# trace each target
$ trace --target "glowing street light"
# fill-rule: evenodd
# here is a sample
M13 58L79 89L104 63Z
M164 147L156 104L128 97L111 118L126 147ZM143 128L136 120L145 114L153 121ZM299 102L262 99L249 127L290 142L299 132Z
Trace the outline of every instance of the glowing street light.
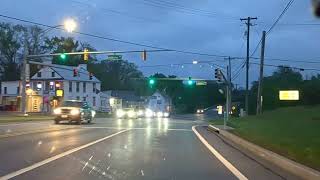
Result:
M77 25L76 21L72 19L66 19L64 22L64 27L66 30L66 31L71 33L72 32L76 29Z

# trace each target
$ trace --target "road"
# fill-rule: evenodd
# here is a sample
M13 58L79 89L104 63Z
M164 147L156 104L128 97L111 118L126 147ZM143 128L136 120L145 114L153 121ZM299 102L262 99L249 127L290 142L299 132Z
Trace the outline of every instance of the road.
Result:
M6 125L0 125L0 176L4 179L10 178L15 179L128 179L203 179L275 179L296 178L280 171L275 167L265 165L249 157L200 125L207 125L203 115L187 115L166 119L147 119L143 118L132 120L127 119L99 118L93 124L73 125L64 124L55 126L51 121L32 123L22 123ZM208 144L202 143L196 133L202 136ZM209 147L213 147L217 154L211 151Z

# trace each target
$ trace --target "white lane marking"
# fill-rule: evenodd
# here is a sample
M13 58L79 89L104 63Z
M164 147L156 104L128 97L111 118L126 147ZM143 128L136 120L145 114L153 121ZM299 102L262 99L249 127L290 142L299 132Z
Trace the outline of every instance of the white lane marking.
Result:
M126 129L110 135L100 139L94 141L84 145L78 147L67 151L49 158L39 162L27 167L14 172L8 174L4 176L0 177L0 180L10 179L27 172L44 165L51 162L68 155L80 150L88 147L105 140L130 130L131 129Z
M210 151L218 160L224 164L224 166L228 168L238 179L243 180L247 180L249 179L245 176L237 169L228 161L215 149L199 134L195 127L197 126L192 126L192 129L193 131L200 140Z
M101 127L100 126L94 127L92 126L88 127L90 126L87 127L85 126L80 128L87 129L119 129L119 127ZM176 131L193 131L190 129L165 129L163 130ZM145 127L147 128L129 128L132 130L143 130L150 129L154 129L158 130L158 128L149 128ZM120 126L120 129L126 129L125 127L121 128Z

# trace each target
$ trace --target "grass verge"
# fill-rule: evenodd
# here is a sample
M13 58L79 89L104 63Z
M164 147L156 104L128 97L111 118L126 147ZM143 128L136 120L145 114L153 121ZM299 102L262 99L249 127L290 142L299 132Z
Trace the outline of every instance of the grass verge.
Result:
M264 114L256 116L250 116L242 118L236 118L232 119L228 122L228 126L235 128L231 132L247 140L291 159L311 167L320 171L320 106L309 106L307 107L296 107L282 108L272 111L265 112ZM223 124L223 120L213 120L212 125Z

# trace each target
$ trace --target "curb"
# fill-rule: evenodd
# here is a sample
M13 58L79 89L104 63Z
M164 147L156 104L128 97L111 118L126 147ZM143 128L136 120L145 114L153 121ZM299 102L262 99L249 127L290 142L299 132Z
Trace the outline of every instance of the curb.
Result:
M309 179L311 180L316 179L320 179L320 172L304 165L298 163L280 155L247 141L235 135L224 130L222 130L214 126L210 125L209 124L208 129L208 130L216 132L220 134L234 143L262 158L267 161L268 161L281 168L295 175L304 179Z

